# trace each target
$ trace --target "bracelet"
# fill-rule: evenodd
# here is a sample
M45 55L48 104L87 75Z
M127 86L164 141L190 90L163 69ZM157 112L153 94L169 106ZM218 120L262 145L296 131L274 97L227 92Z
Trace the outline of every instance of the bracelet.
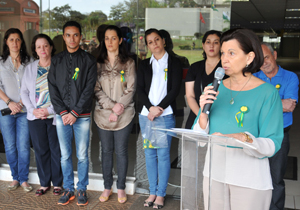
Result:
M112 111L113 114L118 117L118 115L116 113Z
M252 143L253 141L253 139L247 134L243 132L240 133L243 134L245 136L245 140L241 142L243 142Z
M8 106L11 101L11 99L8 99L6 103L7 105Z

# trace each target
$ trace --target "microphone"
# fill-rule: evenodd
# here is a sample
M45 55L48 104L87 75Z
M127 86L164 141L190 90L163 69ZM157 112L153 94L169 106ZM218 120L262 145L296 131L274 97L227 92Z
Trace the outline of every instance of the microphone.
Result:
M217 91L221 81L225 75L225 71L222 67L218 67L214 75L214 78L212 86L213 86L213 90L216 91ZM210 113L210 109L212 105L212 103L209 103L205 104L205 105L202 111L202 112L208 114ZM208 95L214 95L215 97L215 94L208 93L210 94ZM212 99L207 99L210 100L214 100Z

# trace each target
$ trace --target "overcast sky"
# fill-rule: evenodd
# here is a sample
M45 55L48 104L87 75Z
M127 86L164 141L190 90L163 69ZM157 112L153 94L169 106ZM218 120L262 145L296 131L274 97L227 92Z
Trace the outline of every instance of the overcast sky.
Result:
M71 6L72 10L76 10L84 14L89 13L96 10L100 10L104 12L108 17L110 10L111 6L116 5L120 2L124 2L124 0L75 0L69 1L71 0L42 0L42 9L43 11L48 9L49 7L49 1L50 1L50 9L52 9L57 6L59 7L68 4ZM39 6L40 4L40 0L32 0L35 1Z

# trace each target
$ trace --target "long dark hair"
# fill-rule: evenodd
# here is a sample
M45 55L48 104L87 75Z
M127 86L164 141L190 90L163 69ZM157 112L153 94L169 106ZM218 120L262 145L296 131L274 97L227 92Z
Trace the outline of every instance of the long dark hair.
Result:
M208 36L211 35L217 35L220 39L221 37L221 32L216 30L209 30L211 31L207 31L204 35L202 39L202 44L203 44L205 43ZM204 59L207 59L207 57L205 52L204 49L202 54ZM219 51L219 55L221 56L221 54Z
M6 42L8 38L11 34L18 34L22 42L21 41L21 45L20 54L21 64L25 65L26 63L30 61L30 57L27 51L25 42L22 34L20 30L16 28L9 28L5 33L3 41L3 49L1 59L5 62L10 54L9 48Z
M50 46L52 46L51 56L54 56L54 54L56 50L53 42L49 36L45 34L36 34L38 35L34 36L31 44L32 56L37 59L38 59L38 56L35 49L36 49L36 41L41 38L46 39L48 42Z
M119 39L120 40L123 38L122 35L121 29L118 27L114 25L110 25L106 27L104 31L104 39L102 40L101 41L100 47L100 51L99 55L97 59L97 62L102 63L104 63L107 58L107 49L105 44L105 34L107 30L113 30L116 32ZM129 58L125 48L124 41L122 41L122 42L119 46L119 52L118 56L120 60L121 63L126 63L126 62L128 59Z

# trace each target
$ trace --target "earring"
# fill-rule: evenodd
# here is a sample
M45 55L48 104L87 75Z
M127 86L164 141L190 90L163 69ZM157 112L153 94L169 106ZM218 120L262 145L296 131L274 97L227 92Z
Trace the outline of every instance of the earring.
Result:
M249 64L246 64L246 68L248 68Z
M164 47L166 47L166 44L164 44Z

